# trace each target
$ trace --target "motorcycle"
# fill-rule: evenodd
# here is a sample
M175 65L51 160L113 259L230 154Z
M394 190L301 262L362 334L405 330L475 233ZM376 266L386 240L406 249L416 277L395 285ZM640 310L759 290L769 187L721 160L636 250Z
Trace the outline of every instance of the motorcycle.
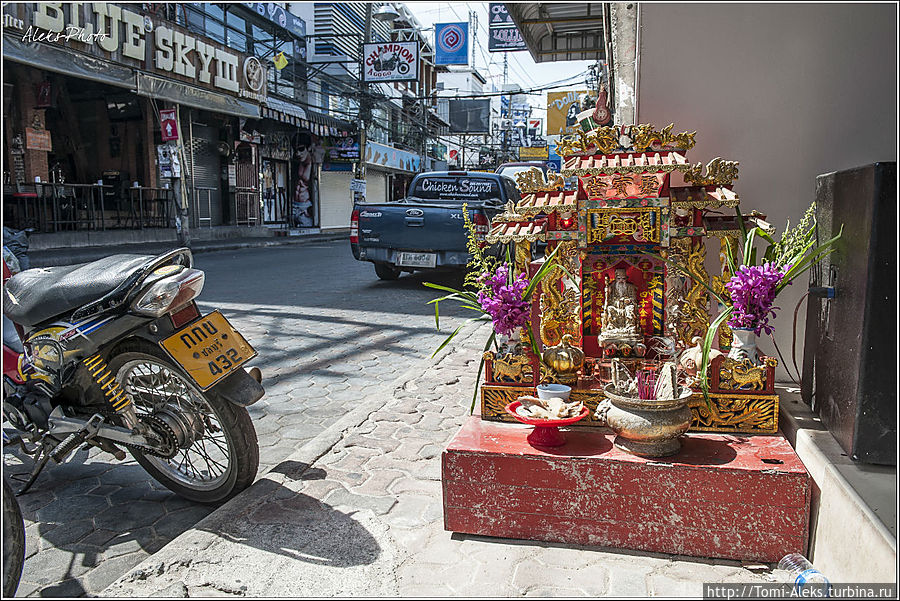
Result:
M386 59L384 56L379 56L375 61L373 65L376 71L391 71L395 69L401 74L406 74L409 70L409 65L401 60L396 52Z
M202 316L194 300L203 288L205 272L194 268L191 250L182 248L158 256L116 255L81 265L26 270L9 277L4 287L4 312L15 325L25 349L20 353L3 344L4 389L3 416L17 431L12 442L34 457L34 466L19 495L28 490L50 459L58 463L82 445L96 447L123 461L126 449L154 479L181 496L200 503L221 503L252 484L258 471L259 451L255 429L246 408L264 395L259 368L244 369L256 352L218 310Z

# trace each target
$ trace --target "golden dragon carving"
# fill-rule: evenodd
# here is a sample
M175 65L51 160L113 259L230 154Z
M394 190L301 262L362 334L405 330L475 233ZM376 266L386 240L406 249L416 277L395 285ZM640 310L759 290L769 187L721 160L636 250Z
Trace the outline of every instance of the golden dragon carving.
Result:
M540 299L541 316L540 323L540 335L544 346L555 346L561 343L563 334L571 334L574 340L580 340L580 307L578 291L563 286L565 271L554 266L541 283L543 292ZM578 277L579 253L575 241L562 241L557 259L573 277Z

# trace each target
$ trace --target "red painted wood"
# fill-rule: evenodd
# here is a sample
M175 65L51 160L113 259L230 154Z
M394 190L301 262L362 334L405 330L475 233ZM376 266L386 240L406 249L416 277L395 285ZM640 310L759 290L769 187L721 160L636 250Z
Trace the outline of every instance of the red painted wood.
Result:
M775 562L791 551L806 552L811 486L807 472L783 436L745 436L692 433L683 438L683 449L678 455L658 460L643 459L620 451L613 446L614 436L601 429L568 429L566 445L555 449L536 449L525 441L529 427L483 421L474 416L466 422L443 455L442 473L445 523L447 530L483 535L596 545L699 556Z

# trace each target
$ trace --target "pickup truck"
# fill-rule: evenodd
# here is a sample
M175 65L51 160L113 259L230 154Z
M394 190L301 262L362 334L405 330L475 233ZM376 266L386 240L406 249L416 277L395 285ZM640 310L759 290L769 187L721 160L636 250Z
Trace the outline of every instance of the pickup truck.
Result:
M354 259L372 262L377 276L384 280L395 280L404 272L445 268L464 268L471 257L467 250L462 205L467 203L469 213L480 237L487 234L491 218L504 209L508 201L518 202L519 195L514 181L509 177L492 173L457 171L441 171L418 174L412 181L406 198L395 202L355 204L352 212L350 242Z

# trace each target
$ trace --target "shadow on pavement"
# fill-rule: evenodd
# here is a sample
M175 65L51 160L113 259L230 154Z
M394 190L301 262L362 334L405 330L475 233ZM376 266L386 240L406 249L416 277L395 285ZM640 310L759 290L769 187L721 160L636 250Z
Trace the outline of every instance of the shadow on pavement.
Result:
M101 590L122 574L122 563L134 565L158 550L213 511L214 507L198 504L182 499L155 481L130 458L122 463L101 456L97 460L85 450L78 450L65 464L47 466L30 490L18 498L26 525L26 559L18 595L34 594L45 597L67 597L82 596ZM16 448L6 447L4 451L4 471L17 491L33 465L32 459Z

